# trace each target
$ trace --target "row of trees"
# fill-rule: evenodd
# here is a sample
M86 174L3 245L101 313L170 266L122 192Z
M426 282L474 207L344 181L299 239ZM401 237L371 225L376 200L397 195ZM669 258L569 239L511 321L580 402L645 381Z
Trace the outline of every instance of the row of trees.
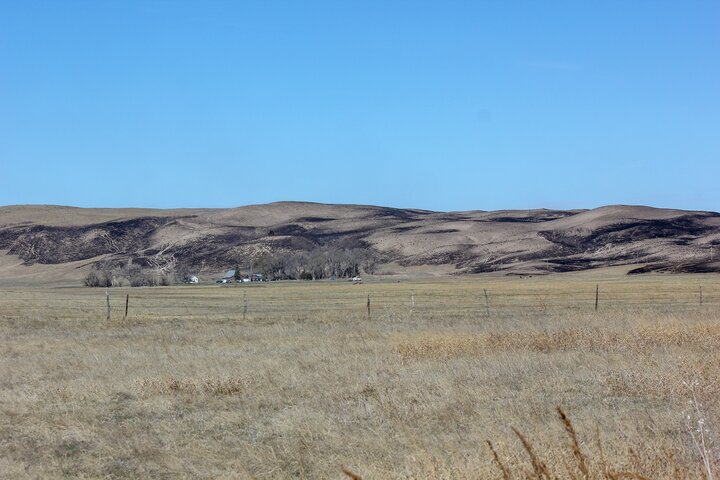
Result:
M133 287L167 285L176 284L178 280L175 269L175 262L170 265L151 265L145 268L130 261L122 265L96 264L92 270L88 273L84 280L84 285L90 287L111 287L128 285Z
M253 271L262 273L266 280L315 280L329 278L350 278L364 273L371 274L375 273L378 264L377 257L369 250L359 248L345 249L322 247L311 251L265 253L253 259ZM181 281L192 273L185 267L179 266L174 256L161 252L152 258L143 258L143 267L130 261L121 265L105 263L97 264L84 279L84 284L89 287L142 286L170 285ZM241 271L236 267L236 275Z
M307 252L279 252L263 254L254 261L254 269L260 272L267 280L284 280L288 279L305 280L316 280L326 278L350 278L364 273L373 274L376 270L378 262L376 256L371 252L365 249L356 248L352 249L341 249L324 247Z

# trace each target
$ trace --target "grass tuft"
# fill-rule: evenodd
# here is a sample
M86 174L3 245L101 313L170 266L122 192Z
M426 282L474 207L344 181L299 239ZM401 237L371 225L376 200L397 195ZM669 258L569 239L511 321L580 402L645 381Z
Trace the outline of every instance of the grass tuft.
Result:
M500 470L502 474L503 480L510 480L511 476L510 474L510 470L504 465L500 459L498 454L490 440L486 440L486 444L487 444L492 454L493 460L495 464Z
M135 384L138 389L144 393L164 395L185 394L228 395L234 395L243 393L248 391L253 384L254 380L250 377L229 377L219 378L212 376L196 379L180 379L173 377L151 378L139 378L135 380Z
M342 467L342 472L348 477L353 480L362 480L361 476L356 474L351 471L346 467Z
M573 456L576 460L583 479L589 479L589 471L587 465L587 461L581 450L575 429L571 421L559 405L556 410L571 441L571 448Z

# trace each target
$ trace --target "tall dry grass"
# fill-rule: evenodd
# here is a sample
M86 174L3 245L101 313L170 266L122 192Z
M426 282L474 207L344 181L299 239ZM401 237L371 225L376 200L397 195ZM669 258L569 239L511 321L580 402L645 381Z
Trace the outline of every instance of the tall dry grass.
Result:
M277 284L248 288L198 288L132 289L129 319L121 321L126 290L112 291L113 321L105 322L104 289L0 289L0 478L348 478L343 469L364 479L453 478L710 478L707 472L717 475L716 426L719 420L720 336L720 286L714 277L601 277L601 311L593 313L595 278L572 276L542 279L466 279L376 284ZM705 295L703 307L692 301L700 281ZM373 298L373 318L368 322L365 312L367 294ZM243 321L243 292L247 293L249 312ZM482 289L488 289L489 315L485 307Z

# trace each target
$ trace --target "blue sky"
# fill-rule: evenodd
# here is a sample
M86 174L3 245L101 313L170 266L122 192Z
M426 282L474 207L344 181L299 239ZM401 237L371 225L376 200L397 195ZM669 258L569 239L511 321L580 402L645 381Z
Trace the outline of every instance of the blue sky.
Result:
M621 203L720 211L720 2L680 1L565 2L276 1L128 1L42 2L5 0L0 3L0 204L46 203L96 207L226 207L285 200L372 204L445 210L521 208L585 208Z

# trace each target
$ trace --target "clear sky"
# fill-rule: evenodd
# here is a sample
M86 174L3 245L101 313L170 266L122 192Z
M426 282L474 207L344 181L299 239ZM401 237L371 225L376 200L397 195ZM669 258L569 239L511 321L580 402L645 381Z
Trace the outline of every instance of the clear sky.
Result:
M47 203L94 207L226 207L283 200L353 203L447 210L521 208L585 208L621 203L720 211L720 1L517 2L399 1L51 1L1 0L0 5L0 204Z

